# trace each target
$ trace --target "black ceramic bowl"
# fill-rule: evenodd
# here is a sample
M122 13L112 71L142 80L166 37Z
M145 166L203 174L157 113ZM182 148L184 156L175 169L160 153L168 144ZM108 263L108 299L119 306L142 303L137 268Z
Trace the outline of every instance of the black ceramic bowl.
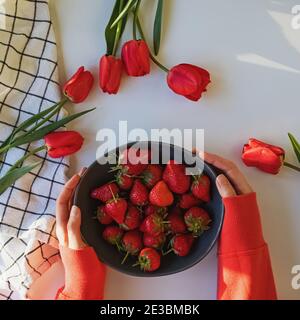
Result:
M106 164L100 165L96 160L86 171L79 184L75 194L74 203L81 208L82 214L82 225L81 230L83 236L89 245L93 246L100 260L112 268L129 275L143 277L148 277L168 275L176 273L187 269L193 266L202 260L210 251L216 242L222 226L224 211L222 200L215 185L216 169L204 162L204 173L210 177L211 183L211 202L202 206L208 211L212 219L211 228L198 238L194 243L191 251L189 255L185 257L179 257L174 254L169 254L162 257L161 266L157 271L151 273L140 270L139 267L131 267L136 261L138 257L129 257L123 265L121 263L123 256L119 253L115 247L107 243L102 237L102 232L104 228L95 218L95 212L99 202L90 198L89 194L92 189L111 181L114 179L114 172L109 172L114 165ZM161 156L167 150L171 150L171 159L174 159L175 154L181 153L185 156L184 160L192 157L192 153L181 148L172 145L161 143L156 143ZM118 148L111 153L118 154L120 148ZM150 143L146 142L143 148L148 148Z

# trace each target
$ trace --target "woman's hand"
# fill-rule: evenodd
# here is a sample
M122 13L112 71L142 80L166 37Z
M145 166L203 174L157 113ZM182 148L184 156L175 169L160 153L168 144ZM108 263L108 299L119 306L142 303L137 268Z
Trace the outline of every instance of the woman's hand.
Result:
M64 187L56 202L56 232L60 245L76 250L83 248L87 246L83 240L81 236L80 225L81 227L81 213L80 209L72 204L72 200L74 192L76 188L85 169L82 169L79 174L75 175L68 181Z
M251 187L244 176L236 165L232 161L228 160L216 155L205 152L199 152L199 156L208 163L213 165L223 171L226 175L222 174L217 177L216 182L217 187L220 193L223 198L228 197L245 194L252 193L253 191Z

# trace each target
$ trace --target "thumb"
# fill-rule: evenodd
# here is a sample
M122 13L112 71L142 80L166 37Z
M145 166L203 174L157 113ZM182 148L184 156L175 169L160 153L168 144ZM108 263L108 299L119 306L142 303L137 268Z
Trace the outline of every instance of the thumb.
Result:
M81 213L80 209L76 206L72 206L67 227L68 232L69 248L72 249L79 249L85 247L86 245L82 239L81 234L80 228L81 226Z
M228 179L225 175L222 174L218 176L216 180L216 184L219 192L222 197L223 198L227 197L236 196L236 192L232 185Z

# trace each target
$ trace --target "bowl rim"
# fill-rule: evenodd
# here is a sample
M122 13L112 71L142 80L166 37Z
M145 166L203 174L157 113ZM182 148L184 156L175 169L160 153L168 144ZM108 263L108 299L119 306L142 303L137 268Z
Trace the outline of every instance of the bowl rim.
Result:
M204 253L192 262L185 265L177 270L167 272L155 273L157 272L151 273L152 272L146 273L136 274L134 270L130 271L120 269L113 265L109 262L103 256L99 256L95 248L87 242L88 245L92 247L95 251L100 261L110 268L126 275L138 278L147 278L167 276L182 272L187 270L191 268L203 260L209 254L219 238L220 234L223 224L224 220L225 210L224 204L220 195L221 203L220 222L218 226L216 231L216 235L214 239L207 248ZM141 141L129 142L109 151L101 156L100 158L113 151L130 147L138 142L145 143L156 143L160 145L167 145L172 147L170 148L179 148L185 152L192 153L192 152L182 147L175 145L171 143L167 143L159 141L152 141ZM78 184L75 191L74 196L73 204L78 205L78 195L81 183L84 178L95 166L99 166L98 160L94 160L85 171ZM210 172L215 179L218 175L222 173L221 170L206 162L198 156L200 160L204 163L205 170Z

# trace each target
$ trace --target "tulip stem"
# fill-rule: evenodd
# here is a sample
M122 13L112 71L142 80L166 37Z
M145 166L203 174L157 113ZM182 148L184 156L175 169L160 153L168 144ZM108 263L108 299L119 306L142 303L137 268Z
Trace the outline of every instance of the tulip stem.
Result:
M1 154L9 150L10 148L10 144L9 144L1 148L0 149L0 154Z
M287 162L284 162L284 166L285 166L289 168L293 169L299 172L300 172L300 167L298 167Z
M69 99L68 98L64 98L61 102L59 102L55 108L49 115L39 122L36 123L35 126L30 129L23 134L22 137L25 137L29 135L51 119L55 114L59 113L61 109L64 105ZM8 144L1 148L0 149L0 154L2 154L5 152L6 152L12 147L13 143L15 140L14 134L12 134L11 138Z
M119 42L122 29L123 19L120 19L120 20L117 25L117 28L115 36L113 49L112 51L112 55L115 56L117 51ZM121 13L124 4L124 0L120 0L119 9L119 13Z
M22 166L22 165L26 159L27 159L31 156L47 148L46 147L45 145L42 146L37 148L33 150L26 154L21 158L9 169L8 173L21 166Z
M159 68L168 73L169 71L169 69L158 61L151 52L149 48L150 56L151 59ZM141 36L143 40L147 43L140 21L138 17L138 15L136 15L135 19L136 25L138 28Z
M24 135L24 136L28 136L30 134L34 131L41 127L41 126L47 122L55 115L60 112L60 111L66 102L70 100L66 97L61 101L59 102L57 106L46 118L39 122Z
M138 0L136 4L134 12L133 27L133 36L134 40L137 40L137 29L136 31L137 21L138 13L141 2L141 0Z

